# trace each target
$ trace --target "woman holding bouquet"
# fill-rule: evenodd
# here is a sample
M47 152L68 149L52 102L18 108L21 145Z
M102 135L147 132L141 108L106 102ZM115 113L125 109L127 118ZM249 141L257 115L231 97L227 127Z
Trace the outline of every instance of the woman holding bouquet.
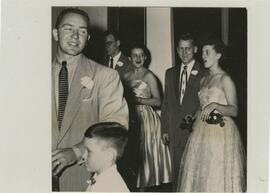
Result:
M141 159L139 164L139 168L137 180L137 187L142 191L147 191L151 187L160 185L163 183L167 183L171 182L171 162L170 157L169 150L168 146L163 144L161 138L161 128L159 115L156 112L152 107L156 107L160 106L161 102L160 94L158 88L157 80L154 74L149 70L143 67L147 57L145 54L147 49L141 45L136 45L132 47L130 54L130 59L134 67L134 71L128 73L125 76L134 92L136 107L136 111L138 118L140 122L140 142L140 151Z
M193 125L193 131L190 137L180 164L179 180L177 190L183 192L241 192L245 191L245 154L242 145L238 129L231 117L236 117L238 112L236 91L234 83L228 74L221 69L219 62L224 53L224 43L219 40L213 39L204 43L202 50L202 56L205 68L207 68L209 73L201 81L201 88L198 95L200 101L201 107L196 114L196 119Z

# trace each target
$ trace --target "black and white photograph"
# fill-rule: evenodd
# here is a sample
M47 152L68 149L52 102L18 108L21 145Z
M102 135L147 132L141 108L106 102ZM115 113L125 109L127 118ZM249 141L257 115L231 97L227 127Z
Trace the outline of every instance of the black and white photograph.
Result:
M105 3L81 2L47 2L40 5L29 0L21 1L2 2L2 31L1 40L3 44L1 51L3 68L2 79L10 85L4 85L3 102L3 128L9 130L1 145L1 153L7 160L0 164L3 168L0 180L4 192L267 192L268 180L268 140L269 136L268 131L270 121L267 83L269 78L266 55L269 27L265 27L267 14L265 3L255 4L251 1L244 4L234 3L170 3L109 2Z
M52 49L54 55L52 65L52 184L53 191L140 192L245 192L246 188L247 77L247 8L234 8L128 7L52 7L52 32L53 36ZM121 128L113 125L121 124L126 131L126 142L119 133ZM101 146L94 149L91 140ZM122 140L121 147L116 145ZM88 178L92 179L87 185Z

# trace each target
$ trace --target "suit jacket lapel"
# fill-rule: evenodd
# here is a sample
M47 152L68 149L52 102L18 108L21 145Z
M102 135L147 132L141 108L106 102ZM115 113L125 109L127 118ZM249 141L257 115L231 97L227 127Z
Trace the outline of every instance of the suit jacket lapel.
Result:
M55 73L54 69L55 70L54 66L52 66L52 88L51 86L52 90L50 91L52 91L51 95L52 115L52 137L55 139L57 139L59 135L59 132L57 118L57 114L55 96ZM54 149L56 145L57 144L52 144L52 148ZM55 60L54 59L53 65L55 64ZM53 142L57 140L52 140Z
M189 92L190 88L194 83L196 79L196 78L198 75L200 68L199 62L198 64L196 61L191 71L188 82L187 83L186 93L188 92ZM192 71L198 71L198 73L196 75L192 74ZM183 104L186 97L187 94L185 94L184 98L183 99Z
M187 83L187 90L192 84L193 86L193 84L195 80L197 75L198 75L200 68L200 67L199 63L196 62L193 67L190 74L189 79ZM192 74L192 70L193 72L196 71L198 72L196 75Z
M115 69L115 70L119 71L121 67L117 65L118 62L122 62L124 64L127 62L123 60L125 59L124 58L122 52L116 64Z
M58 144L59 144L71 127L70 126L81 104L82 100L80 96L81 96L81 91L83 87L81 84L80 79L85 76L87 76L93 79L93 72L90 65L88 69L88 63L83 55L78 61L78 65L74 75L74 77L71 84L68 98L62 123L62 126L60 130L60 134Z
M180 84L179 86L180 82L180 73L181 65L176 64L177 66L175 72L174 70L173 79L173 85L174 83L173 87L175 92L175 96L177 99L177 101L180 101L180 93L179 91L180 87L179 89Z

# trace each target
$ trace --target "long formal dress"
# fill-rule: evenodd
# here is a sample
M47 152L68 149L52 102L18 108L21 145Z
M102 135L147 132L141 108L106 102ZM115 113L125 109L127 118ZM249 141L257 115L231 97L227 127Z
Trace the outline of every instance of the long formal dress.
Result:
M171 182L171 162L169 150L168 146L163 144L161 138L161 130L160 119L159 115L155 112L151 106L143 105L136 105L136 109L140 123L141 127L140 145L141 159L141 163L139 164L139 168L137 182L137 187L147 187L159 185L162 183L167 183ZM151 93L150 88L146 82L139 80L133 80L132 83L132 87L136 96L144 98L151 98Z
M190 137L180 164L179 181L177 190L183 192L241 192L245 191L245 155L237 126L230 117L224 117L224 121L225 125L223 127L219 124L209 124L201 120L200 113L193 126L193 131ZM224 91L221 88L215 87L208 88L204 87L198 93L200 101L202 107L212 102L226 105L227 103Z

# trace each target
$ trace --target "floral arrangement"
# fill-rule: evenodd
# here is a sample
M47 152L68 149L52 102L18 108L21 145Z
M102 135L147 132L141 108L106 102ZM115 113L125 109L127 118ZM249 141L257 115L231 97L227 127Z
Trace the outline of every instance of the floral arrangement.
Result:
M215 113L214 111L210 113L209 117L206 121L206 123L211 124L219 124L222 128L225 125L224 118L220 113ZM187 114L183 119L180 125L180 128L184 130L185 129L186 129L191 132L192 132L192 128L193 124L196 119L196 118L191 115L192 114Z
M225 125L223 116L219 113L215 113L214 110L212 113L211 111L209 118L205 121L209 124L218 124L222 127Z

